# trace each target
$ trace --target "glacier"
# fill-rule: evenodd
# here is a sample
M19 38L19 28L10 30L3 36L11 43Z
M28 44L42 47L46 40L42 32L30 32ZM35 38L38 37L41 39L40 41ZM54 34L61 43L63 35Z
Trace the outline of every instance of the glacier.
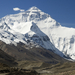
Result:
M75 59L75 29L73 28L64 27L59 23L55 20L49 15L48 14L41 11L41 10L34 6L35 7L32 7L26 11L23 11L17 14L14 14L8 15L0 19L0 40L1 40L7 44L12 44L17 45L17 43L22 42L28 45L28 44L33 43L33 45L37 47L37 46L41 46L47 49L52 50L56 53L63 57L65 55L67 57L69 57L73 59L74 61Z

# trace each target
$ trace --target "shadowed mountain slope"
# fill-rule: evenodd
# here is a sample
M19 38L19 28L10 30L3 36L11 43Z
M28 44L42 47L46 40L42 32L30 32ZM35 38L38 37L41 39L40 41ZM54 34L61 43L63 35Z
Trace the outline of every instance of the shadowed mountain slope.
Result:
M0 63L3 63L8 65L9 66L16 66L18 64L15 62L15 58L14 58L6 53L0 49Z
M5 44L4 42L0 41L0 49L1 49L5 52L13 57L18 60L23 60L36 61L48 62L53 63L61 62L68 61L66 60L53 52L54 51L48 50L47 50L41 47L36 47L38 48L34 47L32 49L30 45L26 45L22 43L21 42L17 44L17 46Z

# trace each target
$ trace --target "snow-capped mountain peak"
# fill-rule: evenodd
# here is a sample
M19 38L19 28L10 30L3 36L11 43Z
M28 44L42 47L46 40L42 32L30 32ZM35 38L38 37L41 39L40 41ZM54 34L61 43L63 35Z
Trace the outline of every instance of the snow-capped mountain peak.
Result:
M32 7L27 11L42 11L40 9L34 6Z
M8 44L12 43L16 45L17 45L18 42L22 42L28 45L29 43L33 43L34 46L39 45L47 49L51 49L52 50L56 53L62 56L63 56L63 54L73 59L75 59L75 29L73 28L69 28L61 26L60 23L59 23L55 20L52 18L51 17L51 16L41 11L41 10L34 6L35 7L32 7L26 11L21 12L17 14L13 14L9 15L6 16L1 19L0 20L0 40L1 40Z

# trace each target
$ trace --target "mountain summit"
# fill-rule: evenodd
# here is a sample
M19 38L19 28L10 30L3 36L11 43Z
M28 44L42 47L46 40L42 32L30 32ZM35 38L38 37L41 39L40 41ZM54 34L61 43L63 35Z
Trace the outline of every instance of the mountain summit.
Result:
M32 7L27 11L42 11L40 9L34 6Z
M60 23L59 23L53 19L52 20L51 16L41 11L41 10L34 6L35 7L31 7L29 10L21 12L17 14L14 14L8 15L0 19L0 40L1 40L7 44L13 44L17 46L17 43L21 42L27 45L32 44L31 48L32 47L43 47L47 49L52 50L56 53L63 57L64 55L73 59L75 59L75 33L74 35L75 29L73 28L69 28L61 26Z

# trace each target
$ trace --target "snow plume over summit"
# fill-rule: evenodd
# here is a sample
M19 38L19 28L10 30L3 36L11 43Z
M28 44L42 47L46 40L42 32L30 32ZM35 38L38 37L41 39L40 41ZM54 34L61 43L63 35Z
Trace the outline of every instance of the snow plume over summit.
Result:
M59 23L55 20L53 18L52 19L50 15L43 12L41 10L34 6L35 7L32 7L26 11L21 12L17 14L8 15L4 17L1 19L0 20L0 40L1 40L8 44L12 44L10 43L17 45L17 43L22 42L28 45L31 44L34 46L40 46L50 50L54 50L53 51L61 56L63 56L63 54L68 57L73 58L71 59L75 59L75 29L73 28L69 28L61 26L60 23ZM19 10L20 11L22 10L19 8L15 8L12 10L17 11Z

